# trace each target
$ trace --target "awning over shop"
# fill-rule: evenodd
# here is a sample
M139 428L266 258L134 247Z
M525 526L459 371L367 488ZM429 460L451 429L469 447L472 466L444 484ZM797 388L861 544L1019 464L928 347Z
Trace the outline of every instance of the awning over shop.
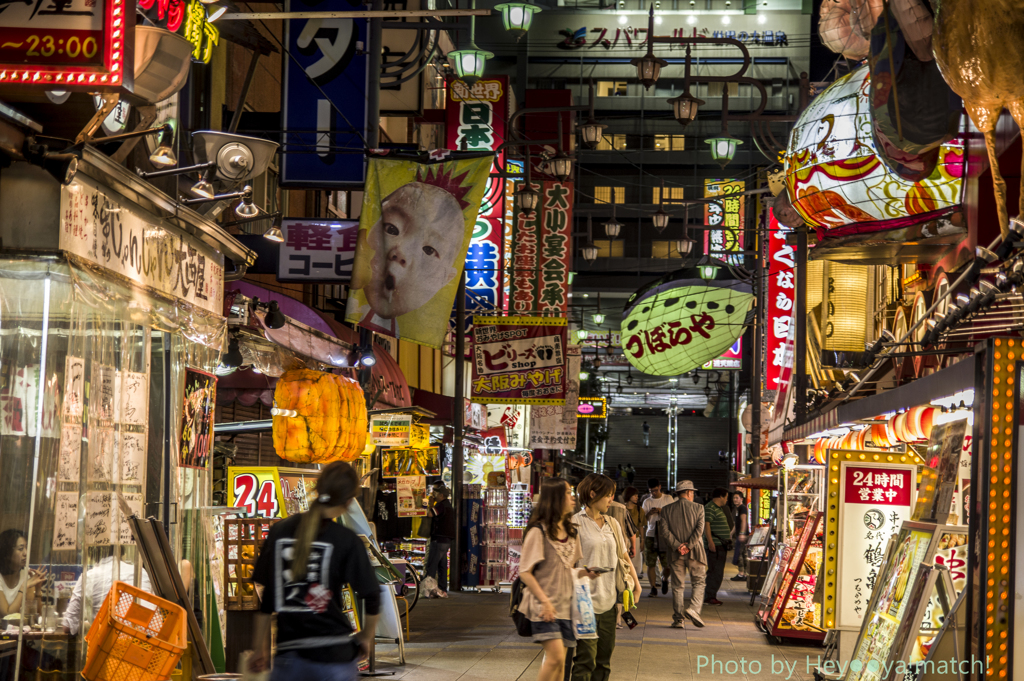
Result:
M416 389L412 398L412 404L434 413L435 417L423 420L432 425L447 425L452 423L454 416L452 406L454 401L452 397L447 396L424 390Z
M298 353L326 363L331 359L324 354L338 351L332 344L317 342L336 338L347 351L360 344L358 332L326 316L297 300L244 281L229 283L226 297L236 291L249 298L256 297L262 302L276 301L283 315L313 331L302 337L301 326L288 324L282 329L263 329L267 339L278 343ZM379 394L373 407L378 408L408 407L412 405L410 390L403 373L394 358L387 352L379 347L375 353L377 361L372 368L371 394ZM259 374L255 374L256 379L237 379L256 382L251 386L241 386L240 390L261 392L269 389L260 385ZM251 399L250 405L263 397L246 394L245 399ZM276 378L263 376L270 385L276 384ZM241 394L236 394L236 399L242 400ZM328 339L319 338L320 333ZM244 374L253 372L235 372Z
M854 401L845 403L806 422L786 429L783 436L785 440L802 440L816 433L860 420L868 419L914 406L925 405L933 401L974 387L974 357L969 356L956 364L896 388Z
M779 478L776 476L769 476L765 477L747 478L731 482L730 485L734 487L749 489L765 489L774 490L778 489L778 482Z

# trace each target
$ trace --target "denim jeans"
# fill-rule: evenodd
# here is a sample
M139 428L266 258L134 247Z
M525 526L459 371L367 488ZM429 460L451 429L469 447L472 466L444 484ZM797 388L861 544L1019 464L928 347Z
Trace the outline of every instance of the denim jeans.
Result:
M437 579L439 589L444 592L448 592L448 567L447 562L448 554L452 544L452 540L447 538L439 537L431 538L424 567L426 576Z
M294 681L298 679L305 681L354 681L359 678L358 661L354 660L346 663L321 663L308 660L293 652L286 652L276 656L273 663L273 667L270 677L270 681Z

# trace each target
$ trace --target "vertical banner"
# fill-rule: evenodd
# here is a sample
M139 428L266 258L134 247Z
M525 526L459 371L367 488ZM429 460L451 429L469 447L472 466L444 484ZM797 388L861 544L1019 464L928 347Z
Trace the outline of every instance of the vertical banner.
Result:
M501 308L505 311L509 310L511 298L511 280L513 248L513 234L516 222L517 208L514 197L517 186L515 180L507 180L505 184L505 216L503 238L503 288L501 294ZM525 171L525 162L506 158L505 163L506 174L522 176Z
M427 163L402 158L371 157L364 195L351 287L346 312L346 321L383 334L432 347L440 347L447 331L450 314L492 161L490 155L477 158Z
M496 151L504 144L508 106L508 79L506 75L477 81L472 87L460 80L452 80L449 85L446 107L447 148L454 150L477 151ZM489 313L500 307L502 283L502 261L505 189L505 180L500 177L489 177L474 227L466 261L466 308L470 315L474 312ZM494 156L493 173L500 173L504 165L504 151L498 151Z
M566 337L566 321L565 317L549 318L527 317L474 317L473 376L471 399L478 403L529 404L561 404L565 401Z
M782 387L783 370L792 359L791 353L787 354L786 346L793 320L796 298L796 249L786 243L786 236L790 230L775 219L773 212L769 207L768 234L768 262L769 266L767 296L765 308L767 317L765 321L766 355L766 391L779 391Z
M723 260L733 265L742 265L744 256L740 253L744 245L744 235L745 198L742 194L745 190L745 182L740 180L724 179L705 179L704 198L721 198L705 203L705 226L713 229L705 230L705 252L713 257Z
M839 569L836 581L838 588L837 628L849 630L859 630L864 620L889 539L900 531L903 522L910 519L916 478L914 465L852 463L840 462L840 501L838 510L839 542Z
M284 41L291 59L285 61L283 77L282 114L283 129L280 184L287 187L335 188L362 184L366 178L365 141L367 137L367 56L357 53L357 43L367 41L367 19L311 18L286 21ZM285 0L284 12L350 10L351 4L337 0Z
M550 313L566 314L568 300L568 277L571 266L571 236L573 193L573 182L545 182L532 184L540 194L538 209L529 217L517 211L512 241L513 245L511 283L511 311L517 313L537 314Z

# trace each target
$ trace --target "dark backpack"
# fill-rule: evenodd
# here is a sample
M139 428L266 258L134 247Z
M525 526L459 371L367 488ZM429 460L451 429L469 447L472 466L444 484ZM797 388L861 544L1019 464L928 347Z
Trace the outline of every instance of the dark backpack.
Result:
M527 637L532 637L532 625L530 621L519 609L522 602L524 592L526 587L518 576L512 584L511 588L510 603L510 610L509 615L513 620L516 626L517 631L520 636Z

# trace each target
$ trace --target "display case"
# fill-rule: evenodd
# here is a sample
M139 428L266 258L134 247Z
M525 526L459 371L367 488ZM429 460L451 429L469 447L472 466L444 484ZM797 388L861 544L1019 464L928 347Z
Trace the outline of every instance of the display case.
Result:
M488 488L484 490L484 521L482 529L482 565L481 586L495 587L508 580L509 569L508 552L508 527L509 491L503 487L498 488Z
M823 640L826 633L821 623L822 617L822 605L815 598L822 562L822 548L823 512L811 510L800 525L798 530L788 538L785 546L776 554L780 557L770 574L771 584L768 597L762 601L759 624L765 633L775 637Z
M779 519L779 526L778 540L780 545L787 543L788 538L798 533L811 511L824 511L823 496L825 489L825 467L818 465L798 465L790 468L784 468L780 473L780 488L782 492L778 509Z

